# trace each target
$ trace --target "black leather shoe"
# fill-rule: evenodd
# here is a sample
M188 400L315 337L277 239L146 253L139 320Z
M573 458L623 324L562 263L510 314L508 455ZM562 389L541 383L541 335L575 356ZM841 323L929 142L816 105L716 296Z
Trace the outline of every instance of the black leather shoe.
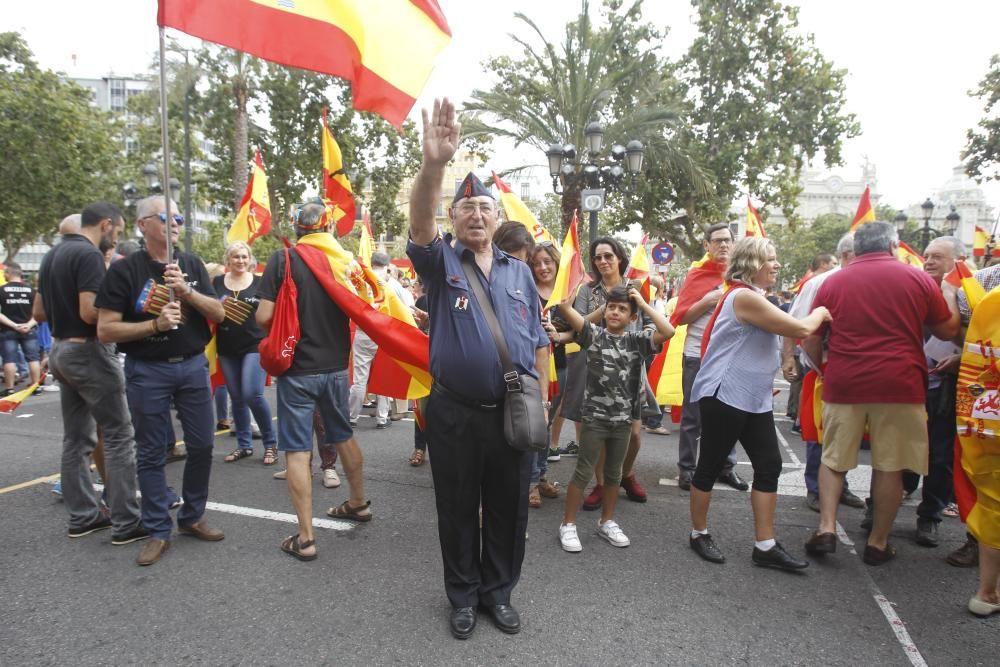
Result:
M854 508L866 508L867 506L864 500L859 497L848 489L844 487L840 499L840 504Z
M692 474L685 472L681 472L678 477L678 487L682 490L686 491L690 491L692 480Z
M492 618L496 627L506 634L516 634L520 632L521 626L519 615L515 608L508 604L499 604L491 606L484 606Z
M795 571L807 568L809 564L808 561L796 559L785 551L781 544L776 542L774 546L769 550L763 551L755 546L752 555L752 560L755 565L780 569L790 571Z
M822 555L835 553L837 544L837 536L833 533L821 533L817 531L805 542L805 548L806 552L812 555Z
M477 623L477 612L475 607L464 607L451 610L450 618L450 628L454 637L458 639L466 639L472 635Z
M701 558L714 563L725 563L725 558L721 551L714 542L710 534L704 534L697 537L689 537L689 543L691 547Z
M739 491L747 491L749 488L749 484L742 480L734 470L726 471L718 477L718 481L719 481Z
M938 531L938 524L931 519L918 517L916 531L915 540L918 545L926 547L937 547L939 544Z

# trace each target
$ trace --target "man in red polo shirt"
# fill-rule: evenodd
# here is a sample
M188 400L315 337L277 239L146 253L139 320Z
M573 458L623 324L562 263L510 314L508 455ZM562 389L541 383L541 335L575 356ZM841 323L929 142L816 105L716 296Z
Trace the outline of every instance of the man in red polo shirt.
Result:
M878 222L861 225L854 234L855 261L822 284L812 306L827 306L833 320L802 343L810 358L821 359L823 336L829 333L828 365L824 376L823 401L824 445L819 478L821 514L819 528L806 543L806 551L816 556L836 550L836 515L845 473L857 466L858 451L867 426L872 444L874 522L863 556L868 565L882 565L896 554L887 539L902 498L902 470L909 470L926 476L928 465L928 443L925 404L927 366L923 349L925 324L933 335L946 340L958 335L960 321L954 288L946 283L943 290L925 273L897 261L898 236L892 224Z

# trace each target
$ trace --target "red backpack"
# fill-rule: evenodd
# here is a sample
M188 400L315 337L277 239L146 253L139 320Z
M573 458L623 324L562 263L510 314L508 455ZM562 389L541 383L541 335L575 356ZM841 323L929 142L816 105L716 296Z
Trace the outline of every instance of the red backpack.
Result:
M260 341L258 349L262 368L271 376L282 376L292 365L296 346L300 339L300 328L297 307L298 290L291 273L289 249L285 248L285 275L277 296L270 330L267 336Z

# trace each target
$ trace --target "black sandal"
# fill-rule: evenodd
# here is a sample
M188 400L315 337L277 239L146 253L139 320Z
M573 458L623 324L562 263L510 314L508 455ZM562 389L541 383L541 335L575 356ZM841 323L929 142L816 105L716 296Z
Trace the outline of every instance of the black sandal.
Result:
M266 447L264 450L263 461L262 459L263 465L267 466L274 465L277 461L277 452L276 448L270 447Z
M247 449L237 448L227 455L224 459L225 462L234 462L238 461L243 458L249 457L253 455L253 449Z
M303 542L299 542L299 534L288 537L282 541L281 550L286 553L301 561L311 561L317 558L318 553L308 554L301 553L303 549L315 546L315 540L308 540Z

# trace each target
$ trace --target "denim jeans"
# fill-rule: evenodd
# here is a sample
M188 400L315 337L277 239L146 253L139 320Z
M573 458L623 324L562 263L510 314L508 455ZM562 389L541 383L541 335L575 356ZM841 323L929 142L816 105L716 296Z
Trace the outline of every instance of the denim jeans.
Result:
M214 417L207 361L204 355L196 355L176 363L142 360L126 356L125 371L128 402L132 415L138 453L138 481L142 496L142 522L152 537L169 540L173 523L168 510L171 499L165 476L166 442L170 441L172 430L170 403L172 398L182 429L187 452L183 476L182 496L184 503L177 515L178 525L190 525L201 520L207 503L214 439Z
M806 464L804 475L807 491L818 495L819 491L818 480L818 474L822 456L822 447L818 442L810 441L806 441ZM843 489L849 492L849 483L845 474L843 482Z
M266 374L260 363L260 353L254 352L236 356L220 355L218 358L225 376L228 392L232 400L232 409L238 445L242 449L252 449L250 414L252 412L260 430L264 447L276 447L277 439L271 416L271 409L263 394Z
M303 375L284 375L277 379L278 446L282 451L307 452L312 451L313 413L318 409L322 418L326 442L338 444L349 440L354 436L349 421L349 409L348 405L349 383L347 370L333 372Z

